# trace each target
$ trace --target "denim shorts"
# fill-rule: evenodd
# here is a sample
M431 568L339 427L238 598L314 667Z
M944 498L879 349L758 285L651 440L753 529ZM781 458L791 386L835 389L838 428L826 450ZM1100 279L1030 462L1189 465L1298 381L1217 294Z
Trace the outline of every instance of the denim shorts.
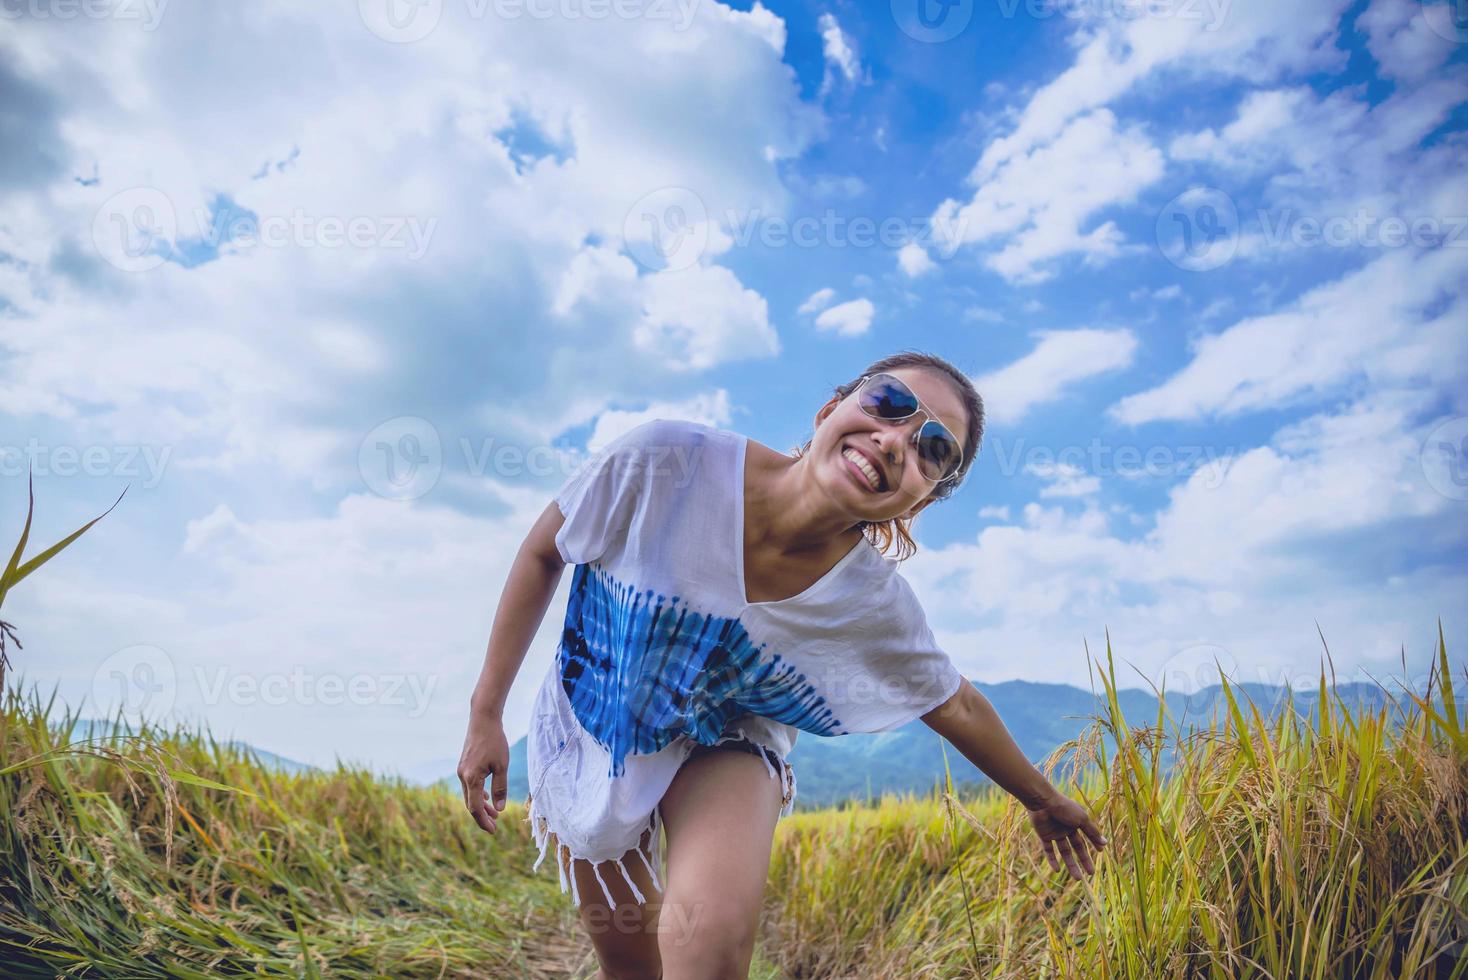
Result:
M736 738L730 738L713 745L698 743L688 752L687 760L721 750L732 750L745 752L760 758L764 761L771 775L780 778L782 796L781 807L782 816L790 812L794 794L794 775L791 766L773 750L757 743L742 735Z

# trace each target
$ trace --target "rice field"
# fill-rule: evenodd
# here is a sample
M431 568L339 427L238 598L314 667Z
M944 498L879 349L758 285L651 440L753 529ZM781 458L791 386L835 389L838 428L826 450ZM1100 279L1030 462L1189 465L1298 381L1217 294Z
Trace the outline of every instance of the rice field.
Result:
M1124 718L1117 703L1112 650L1097 665L1104 692L1094 717L1052 781L1091 807L1110 839L1094 876L1078 882L1050 869L1038 852L1022 808L1001 792L883 798L875 804L797 813L779 822L754 976L759 978L1016 977L1139 978L1468 977L1468 729L1440 627L1433 686L1423 695L1395 690L1389 710L1350 710L1322 672L1318 710L1268 717L1225 680L1225 707L1210 725L1181 730L1166 717ZM535 853L520 803L512 801L494 838L477 829L457 795L342 767L331 773L283 774L202 731L145 729L137 735L66 743L72 719L38 696L6 689L0 719L0 973L7 977L594 977L595 963L549 863L529 877ZM1160 759L1166 747L1177 752L1170 774Z

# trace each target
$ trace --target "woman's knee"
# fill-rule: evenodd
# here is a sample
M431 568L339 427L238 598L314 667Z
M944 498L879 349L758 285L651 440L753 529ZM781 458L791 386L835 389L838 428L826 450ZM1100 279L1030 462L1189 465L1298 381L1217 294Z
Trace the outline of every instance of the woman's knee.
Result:
M665 904L662 926L659 931L659 949L663 967L671 975L682 978L699 977L715 978L746 977L757 940L756 926L743 908L723 907L712 901L683 902L675 897ZM669 905L690 913L684 916L670 915Z
M629 851L620 864L608 861L597 866L602 873L599 881L591 863L585 860L574 861L572 870L580 897L579 916L582 927L591 941L604 976L614 978L648 978L654 980L661 976L662 969L658 949L657 930L661 897L643 868L635 866L635 853ZM623 874L634 879L644 898L640 902ZM602 891L601 880L612 893L612 903L608 903ZM647 847L649 835L645 832L640 847Z

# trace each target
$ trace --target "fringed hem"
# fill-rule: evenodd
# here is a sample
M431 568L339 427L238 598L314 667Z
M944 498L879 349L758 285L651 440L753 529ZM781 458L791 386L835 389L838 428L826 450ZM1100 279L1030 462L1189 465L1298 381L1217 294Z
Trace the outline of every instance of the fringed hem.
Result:
M638 903L645 903L647 899L634 881L623 861L625 854L612 859L603 858L597 859L575 853L557 837L556 848L559 886L562 893L570 895L573 905L579 909L581 903L576 878L571 869L575 860L588 861L610 907L616 907L617 903L613 898L600 868L602 862L610 860L618 867ZM655 807L649 819L649 840L646 854L640 844L633 849L646 867L653 884L661 893L662 887L657 870L661 863L661 826L659 809ZM532 868L532 874L538 870L545 857L551 831L545 817L538 812L533 795L526 798L527 816L539 854Z

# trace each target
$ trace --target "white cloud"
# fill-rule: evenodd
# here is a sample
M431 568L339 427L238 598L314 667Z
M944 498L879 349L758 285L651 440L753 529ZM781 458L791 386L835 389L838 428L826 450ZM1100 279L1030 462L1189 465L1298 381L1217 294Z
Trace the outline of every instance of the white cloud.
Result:
M0 308L0 418L73 445L169 447L171 468L143 507L138 487L87 541L88 563L61 563L14 600L48 653L41 678L89 673L87 656L149 638L181 664L354 670L377 664L437 676L457 706L477 674L482 653L494 592L549 491L543 474L485 479L463 471L460 442L539 446L574 424L627 422L607 405L715 419L729 412L724 395L689 398L690 373L781 350L763 298L714 260L727 242L715 239L697 266L651 274L621 249L624 226L639 200L664 188L689 188L709 216L737 208L778 213L789 204L781 167L816 141L825 124L819 108L802 102L784 60L784 22L757 2L748 13L704 3L683 32L646 17L544 23L536 18L470 18L471 7L445 3L437 30L412 45L381 41L351 12L269 2L244 7L175 5L152 34L123 18L9 19L0 35L0 85L8 94L7 156L0 168ZM176 218L179 246L200 235L217 193L268 223L305 217L281 246L226 247L215 260L127 273L106 263L93 239L143 216L135 206L108 212L114 194L144 188L155 219ZM463 738L453 707L408 722L373 711L221 711L268 747L356 751L403 763ZM445 470L431 497L406 504L361 495L364 436L386 418L424 415L440 436ZM321 221L364 219L380 239L331 244L321 233ZM97 481L59 481L51 504L92 510ZM385 237L414 223L431 232L419 257ZM132 585L120 589L89 581L88 568L131 568ZM533 129L560 152L536 157L515 136ZM548 619L536 644L543 660L559 626ZM708 91L740 92L739 99L709 101ZM530 662L516 690L539 681Z
M818 22L822 38L823 54L827 66L821 88L822 96L830 89L837 74L849 85L859 81L861 73L860 59L856 52L854 42L842 29L835 16L827 12L820 15Z
M1084 470L1076 464L1056 461L1030 463L1026 467L1026 472L1048 482L1040 491L1040 498L1059 497L1079 497L1097 493L1100 489L1101 483L1099 477L1092 475L1086 475Z
M1131 202L1163 174L1163 157L1138 126L1119 130L1115 115L1104 108L1070 122L1051 142L1002 162L985 180L967 204L945 199L933 217L934 227L949 252L963 244L997 243L1000 248L985 257L986 264L1010 280L1036 283L1054 274L1044 263L1063 255L1079 252L1095 263L1119 255L1125 239L1113 220L1097 220L1104 209Z
M989 323L1004 323L1006 318L998 311L982 306L970 306L963 311L963 319Z
M1450 634L1467 626L1459 600L1468 578L1448 557L1465 543L1463 530L1448 517L1461 505L1431 490L1416 459L1429 423L1412 423L1433 400L1429 393L1395 393L1363 398L1339 411L1322 412L1279 430L1269 444L1239 452L1226 467L1202 467L1170 491L1168 502L1140 537L1090 501L1078 514L1032 502L1024 506L1019 524L984 526L972 542L920 550L903 568L932 617L935 633L963 672L990 682L1020 677L1090 686L1084 643L1104 668L1107 630L1116 656L1118 681L1134 688L1168 673L1169 687L1196 686L1211 678L1175 670L1203 646L1217 653L1236 679L1271 683L1314 678L1325 656L1314 627L1317 620L1330 644L1341 682L1398 674L1397 660L1405 642L1409 668L1423 684L1438 616ZM1426 537L1421 568L1385 573L1374 563L1348 559L1347 541Z
M681 371L706 369L723 361L744 357L777 355L781 348L777 335L769 323L767 301L755 291L743 287L733 273L722 267L700 265L674 272L662 272L646 276L645 315L634 332L634 341L643 351L657 356L665 367Z
M998 252L985 256L987 265L1014 282L1037 282L1055 274L1044 262L1076 252L1093 264L1112 258L1122 250L1124 238L1113 220L1090 226L1105 208L1128 204L1163 174L1163 160L1140 127L1121 128L1108 106L1146 79L1176 80L1215 75L1262 84L1280 76L1343 63L1345 54L1334 47L1335 26L1346 0L1329 0L1325 8L1306 8L1260 0L1239 0L1197 11L1206 16L1102 17L1082 22L1070 39L1078 51L1071 67L1033 93L1008 132L988 143L966 180L976 190L968 205L946 199L933 214L934 224L953 244L997 244Z
M1381 386L1419 381L1459 390L1468 374L1468 341L1460 328L1468 309L1462 289L1468 280L1468 250L1445 248L1419 255L1400 249L1386 253L1354 273L1310 291L1287 309L1241 320L1220 333L1202 336L1195 342L1192 359L1173 376L1153 388L1124 397L1107 412L1119 421L1133 425L1161 419L1196 419L1287 406L1307 396L1319 396L1360 378Z
M998 370L973 379L985 402L986 417L990 422L1011 424L1019 420L1034 406L1062 398L1070 386L1099 374L1119 369L1130 364L1137 346L1137 339L1129 330L1078 329L1065 331L1036 331L1038 342L1030 353Z
M1356 19L1356 26L1368 34L1368 47L1385 75L1408 79L1421 79L1437 70L1455 48L1455 43L1434 31L1427 22L1422 3L1411 0L1374 0L1369 8Z
M863 298L842 303L824 310L815 320L818 329L825 332L832 332L840 336L854 336L866 333L869 328L875 313L875 306L870 300Z
M807 314L819 311L829 305L835 295L835 290L829 287L824 287L811 294L796 311L800 314Z
M915 243L909 243L900 248L897 254L898 265L909 278L915 278L935 269L936 265L923 247Z
M675 419L697 422L716 427L727 427L731 418L729 395L726 389L718 389L680 401L653 401L646 408L636 411L609 409L599 415L586 447L588 452L595 453L616 438L645 422L657 419Z
M1273 3L1268 0L1236 0L1204 17L1109 18L1085 27L1073 37L1079 46L1074 65L1036 91L1020 114L1013 131L987 145L969 180L977 186L987 182L1003 165L1056 138L1074 117L1112 102L1152 73L1165 70L1231 76L1260 84L1285 73L1344 63L1344 54L1333 46L1337 21L1348 4L1345 0L1332 0L1308 7Z

